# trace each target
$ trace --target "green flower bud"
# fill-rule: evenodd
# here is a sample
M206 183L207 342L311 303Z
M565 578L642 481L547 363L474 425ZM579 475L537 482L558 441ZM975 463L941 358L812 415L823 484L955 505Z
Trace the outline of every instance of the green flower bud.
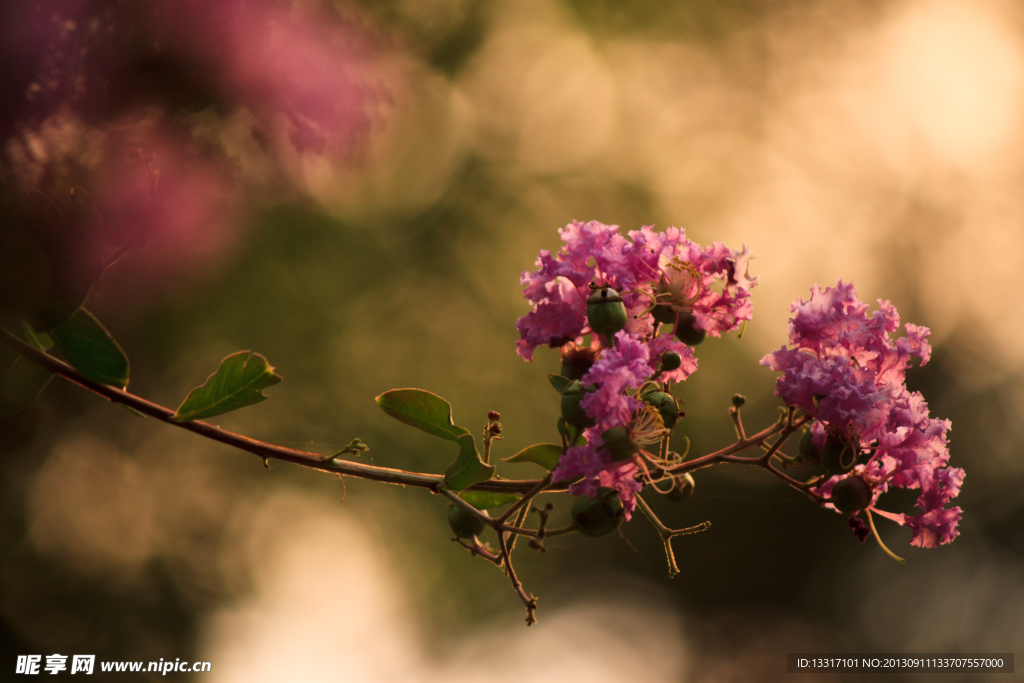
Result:
M620 526L624 519L625 511L621 501L613 489L606 487L600 487L595 498L580 496L574 501L571 512L573 520L578 530L586 536L595 537L606 535Z
M666 495L668 499L674 502L678 502L686 499L693 493L695 486L695 481L688 472L674 479L674 486Z
M674 397L666 392L658 391L652 391L644 394L640 399L653 406L658 410L667 429L673 429L678 420L679 414L678 406Z
M733 406L737 409L741 408L746 402L746 397L740 394L734 394L731 400Z
M657 304L651 311L652 317L658 322L664 324L673 324L676 322L677 312L675 308L668 304Z
M587 300L587 319L592 330L599 334L612 334L624 328L627 320L627 312L618 292L608 287L601 287L593 292Z
M872 497L872 491L869 485L859 476L851 476L837 482L833 487L830 501L840 512L848 514L864 509L870 504Z
M675 335L677 339L690 346L696 346L703 342L706 337L706 330L695 328L696 318L692 312L680 312L676 326Z
M625 426L618 426L606 430L602 435L603 447L610 455L612 459L617 462L628 460L636 453L639 448L638 444L633 440Z
M670 371L677 369L681 366L681 358L679 354L670 350L669 352L664 353L661 359L661 366L663 370Z
M813 459L818 458L820 454L818 448L814 445L813 438L813 434L811 429L805 427L799 443L798 451L801 456L806 459Z
M851 471L856 463L858 453L854 445L847 441L829 435L825 444L821 450L820 459L821 463L831 475L844 474Z
M566 388L563 394L561 402L561 411L566 423L581 427L589 427L595 425L596 421L587 415L580 403L584 395L584 391L582 386L579 381L573 381Z
M453 532L460 538L470 538L478 535L482 533L486 527L486 523L483 520L456 504L452 504L448 510L448 521ZM483 515L488 515L484 511Z

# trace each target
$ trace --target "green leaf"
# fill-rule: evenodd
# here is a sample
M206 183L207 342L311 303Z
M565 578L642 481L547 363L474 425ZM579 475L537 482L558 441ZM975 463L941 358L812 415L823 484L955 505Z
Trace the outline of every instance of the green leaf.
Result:
M84 376L97 382L122 388L127 386L129 378L129 361L121 348L110 334L94 316L83 308L79 308L68 318L50 330L49 334L58 350L70 364Z
M53 347L54 343L50 335L44 332L36 332L27 321L22 320L22 330L24 339L31 345L44 352L48 351Z
M449 490L460 491L476 483L489 480L495 472L495 466L484 463L476 447L473 435L469 433L465 433L457 438L460 448L460 453L458 457L449 467L444 477L443 486Z
M25 409L41 394L54 375L27 358L19 356L5 374L0 384L0 415L10 415ZM48 351L53 345L52 339L45 333L36 333L29 323L22 319L22 336L26 342L43 352Z
M512 456L503 461L516 463L525 462L536 463L548 471L552 471L557 465L562 451L562 447L554 444L537 444L527 448Z
M563 394L567 386L572 383L573 380L567 378L556 374L548 374L548 379L551 384L559 394Z
M519 500L520 496L515 494L506 494L475 491L465 491L460 494L461 498L475 507L480 510L493 509Z
M120 405L124 408L129 412L137 417L145 419L148 416L133 407L123 404Z
M387 414L404 423L450 441L459 441L462 436L469 434L469 430L453 423L451 405L444 399L431 392L410 388L387 391L376 398L376 402Z
M172 419L176 422L184 422L225 413L260 402L268 398L262 390L280 382L283 378L275 373L265 357L252 351L240 351L224 358L218 370L208 378L204 384L191 391L177 410Z
M45 388L52 378L53 374L23 356L18 356L0 383L0 415L10 415L18 412L29 406Z

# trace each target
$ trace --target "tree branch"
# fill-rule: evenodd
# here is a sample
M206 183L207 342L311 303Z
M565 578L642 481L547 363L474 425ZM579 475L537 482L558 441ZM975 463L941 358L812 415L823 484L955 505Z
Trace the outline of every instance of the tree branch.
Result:
M330 473L398 485L414 486L439 491L444 475L412 472L342 460L323 460L324 455L279 446L234 433L203 421L177 422L172 421L175 411L122 390L90 380L66 363L28 344L7 330L0 327L0 341L13 350L47 370L112 402L122 404L157 420L250 453L264 459L275 459ZM495 479L470 486L471 490L505 493L527 493L535 489L543 480L515 480ZM550 490L565 490L561 487Z

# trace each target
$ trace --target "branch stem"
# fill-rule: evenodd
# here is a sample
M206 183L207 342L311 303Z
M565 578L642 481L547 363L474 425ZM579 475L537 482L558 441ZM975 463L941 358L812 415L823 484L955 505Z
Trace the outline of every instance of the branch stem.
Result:
M341 460L324 460L324 455L284 447L261 441L225 430L203 421L173 422L175 411L125 391L90 380L66 363L31 346L7 330L0 327L0 342L43 368L112 402L127 406L149 417L207 438L253 454L263 459L275 459L330 473L393 484L438 490L444 479L443 475L413 472ZM543 480L512 480L496 479L470 486L471 490L501 493L528 493L536 488ZM559 487L552 490L561 491L565 487Z

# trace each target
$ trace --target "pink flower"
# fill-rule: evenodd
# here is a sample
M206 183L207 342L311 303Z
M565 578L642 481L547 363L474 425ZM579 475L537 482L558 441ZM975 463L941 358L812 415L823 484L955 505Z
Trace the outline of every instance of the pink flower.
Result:
M612 427L625 424L639 402L624 393L626 389L638 389L653 373L648 361L648 347L624 331L615 334L616 347L605 350L581 380L583 386L596 385L597 389L586 394L580 403L588 415L596 420L601 432Z
M718 337L723 333L737 329L741 323L751 319L750 289L757 284L757 278L748 277L747 268L752 256L747 246L739 253L719 242L706 249L686 238L683 230L670 227L663 233L656 233L648 225L639 230L628 233L633 242L630 254L633 268L639 275L638 280L648 280L651 294L670 294L669 298L661 297L659 301L676 304L694 314L697 328L705 330L708 335ZM720 293L714 288L716 282L721 282Z
M538 345L574 350L583 344L583 336L592 333L587 320L587 301L593 287L610 286L619 292L628 315L625 327L614 335L614 345L606 348L608 341L595 335L592 347L600 354L580 382L589 389L579 404L597 424L585 430L586 445L569 448L553 473L557 482L580 478L571 490L578 495L595 495L598 487L607 486L615 489L630 514L635 504L637 466L630 461L616 463L603 448L602 435L609 429L626 426L634 427L643 403L635 395L637 390L660 370L663 356L671 351L680 355L680 367L660 373L658 381L684 381L698 368L692 347L673 338L674 325L661 326L662 336L655 335L656 324L651 313L654 303L669 304L676 311L694 316L696 326L714 337L735 329L752 315L748 292L757 282L747 274L750 251L737 252L717 243L706 249L686 238L684 231L671 227L661 234L646 226L623 237L616 226L576 221L559 231L565 246L555 255L541 250L533 272L524 272L521 277L525 297L534 309L517 321L517 353L530 362ZM661 438L661 427L636 427L648 438Z
M533 349L541 345L560 347L591 331L584 321L591 286L610 286L620 291L628 315L625 330L645 340L653 337L654 321L649 311L655 298L695 317L695 327L714 337L737 328L751 317L750 290L757 282L746 273L751 254L746 247L739 253L718 242L706 249L686 238L683 230L671 227L661 234L648 226L628 234L628 240L618 233L618 228L593 221L585 223L575 221L559 231L565 246L554 256L547 250L541 251L534 272L524 272L521 277L525 297L536 309L516 322L520 335L516 350L525 360L532 360ZM694 371L695 365L691 363L674 372L673 378L681 380ZM568 305L535 314L540 307L552 303L564 303ZM661 328L670 334L674 331L670 325ZM575 288L575 295L569 295L567 287ZM559 314L564 320L553 320Z
M625 393L627 389L636 390L653 374L646 345L625 331L620 331L614 336L615 346L605 350L581 380L581 385L596 387L584 396L580 404L596 424L583 432L588 445L571 448L561 459L553 474L556 482L582 477L572 488L572 493L594 497L599 486L609 486L617 491L630 515L635 505L634 496L641 486L633 478L638 469L630 462L614 462L603 447L602 436L606 430L628 424L642 405L641 401Z
M816 419L814 428L815 444L821 448L828 434L852 442L868 458L848 474L834 476L816 490L827 499L836 483L846 477L860 476L873 490L869 509L913 530L912 544L929 548L956 538L960 509L944 507L959 493L964 470L948 467L948 421L931 418L923 396L906 388L904 376L912 355L920 358L923 365L929 359L928 328L907 324L907 337L892 341L888 335L900 327L900 317L890 302L879 300L879 309L869 316L866 305L857 299L853 286L840 281L835 288L820 289L816 284L808 301L797 301L791 306L790 345L765 356L760 363L784 374L776 382L776 395ZM873 507L890 486L921 490L916 505L922 512L917 515L893 514ZM851 521L851 527L860 534L864 530Z
M674 370L662 372L658 379L662 381L670 380L676 382L684 381L697 370L698 360L693 354L693 348L688 346L672 337L659 336L652 339L648 345L650 356L649 364L652 370L656 370L660 365L662 356L669 352L676 352L681 358L681 366Z
M934 547L951 542L959 533L956 527L961 518L961 508L957 506L950 508L935 508L918 515L897 515L902 519L897 521L902 525L911 528L913 532L911 544L920 547Z

